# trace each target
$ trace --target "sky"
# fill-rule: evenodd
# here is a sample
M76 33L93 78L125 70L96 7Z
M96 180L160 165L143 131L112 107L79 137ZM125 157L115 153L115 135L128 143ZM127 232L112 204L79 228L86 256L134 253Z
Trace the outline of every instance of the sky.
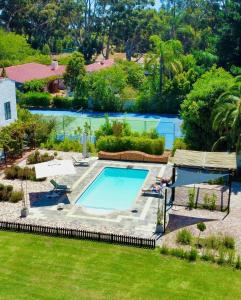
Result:
M160 0L155 0L155 5L158 10L160 6Z

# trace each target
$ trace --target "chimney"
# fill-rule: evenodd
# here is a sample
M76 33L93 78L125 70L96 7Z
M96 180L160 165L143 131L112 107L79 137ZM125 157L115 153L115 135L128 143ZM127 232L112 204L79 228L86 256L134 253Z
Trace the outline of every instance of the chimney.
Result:
M51 69L53 70L57 70L58 68L58 61L57 60L53 60L51 64Z

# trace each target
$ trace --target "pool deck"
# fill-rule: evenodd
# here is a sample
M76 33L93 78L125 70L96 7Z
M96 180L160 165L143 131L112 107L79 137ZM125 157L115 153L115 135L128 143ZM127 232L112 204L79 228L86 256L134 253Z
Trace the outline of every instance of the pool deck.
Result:
M106 167L119 167L124 168L130 166L136 169L147 169L149 172L145 181L143 187L147 188L152 184L163 166L162 164L120 162L100 160L93 156L90 161L90 167L76 167L76 175L62 176L54 177L57 182L66 184L72 187L72 192L66 195L61 195L51 192L52 186L49 182L51 178L49 178L45 181L41 182L27 182L27 189L29 196L30 215L22 220L19 216L21 207L21 203L16 204L8 203L0 203L0 220L17 221L34 224L65 227L83 229L93 231L106 232L151 238L155 232L156 222L156 216L158 205L158 198L148 197L142 196L140 192L131 209L123 211L113 211L110 213L105 211L88 209L74 204L79 196L89 185L98 174ZM1 182L8 184L12 184L17 189L21 187L21 181L17 180L12 181L1 178ZM64 159L69 159L73 153L65 153L61 152L59 156ZM57 210L58 203L65 203L64 210ZM26 191L26 182L24 182L24 188ZM25 160L20 164L25 165ZM160 199L161 204L164 199ZM125 196L123 190L123 197Z

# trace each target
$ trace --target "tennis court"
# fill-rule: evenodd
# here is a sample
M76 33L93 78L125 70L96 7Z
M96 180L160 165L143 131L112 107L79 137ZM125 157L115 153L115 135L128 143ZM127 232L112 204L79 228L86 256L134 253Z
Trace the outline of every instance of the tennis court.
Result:
M165 136L165 149L171 149L173 145L174 139L181 136L181 119L177 116L161 115L139 114L125 113L127 114L119 113L108 113L109 120L124 120L130 125L132 130L140 133L149 131L152 129L156 129L160 136ZM51 118L56 120L57 126L57 134L62 134L65 136L74 135L78 128L83 128L85 123L88 123L93 133L105 122L105 116L108 114L100 113L83 113L67 111L45 110L31 110L31 112L35 114L39 114L43 116L47 119Z

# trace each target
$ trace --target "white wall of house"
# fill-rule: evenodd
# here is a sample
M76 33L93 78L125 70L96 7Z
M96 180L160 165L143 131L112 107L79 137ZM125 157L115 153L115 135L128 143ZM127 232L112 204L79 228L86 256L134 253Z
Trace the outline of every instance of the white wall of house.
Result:
M13 122L17 119L16 96L16 92L15 83L12 81L8 79L1 79L0 77L0 126L5 126Z

